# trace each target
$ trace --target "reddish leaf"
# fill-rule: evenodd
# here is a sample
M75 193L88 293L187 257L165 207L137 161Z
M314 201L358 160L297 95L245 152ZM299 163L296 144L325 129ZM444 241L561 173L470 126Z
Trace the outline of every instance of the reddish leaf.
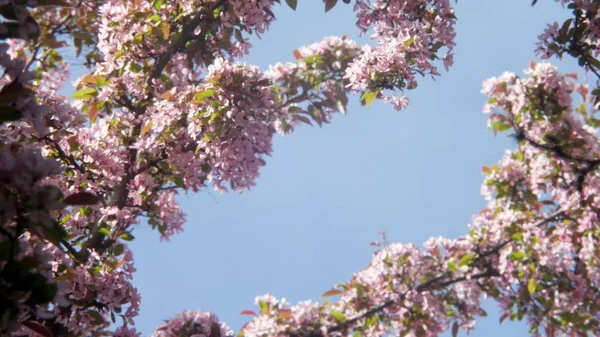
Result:
M532 69L536 67L537 64L535 60L530 60L530 68L532 68Z
M239 331L241 332L236 336L240 336L244 330L251 322L247 322L243 324Z
M149 132L152 129L153 123L150 119L141 129L140 137L141 136L142 136Z
M578 78L578 77L577 73L568 73L564 75L566 76L565 77L574 79L575 80L579 79Z
M286 2L291 9L296 10L297 6L297 0L286 0Z
M325 7L325 12L328 12L330 10L337 4L338 0L326 0Z
M100 113L95 104L93 104L88 111L89 118L91 123L93 124L97 118L99 114Z
M63 199L63 203L67 204L68 205L93 205L97 204L100 200L95 194L88 192L77 192L79 193L72 194Z
M590 91L583 85L579 85L576 90L582 97L585 101L585 99Z
M280 310L278 313L278 317L281 319L292 319L293 315L291 310Z
M209 337L221 337L221 331L220 327L217 323L213 322L212 321L210 335Z
M27 321L22 324L28 328L36 334L45 337L51 337L53 336L48 328L40 323L33 321Z
M453 337L457 337L459 329L459 326L457 322L455 321L452 326L452 335Z
M68 143L70 147L72 147L76 144L78 139L77 136L72 136L67 139L67 143Z
M298 58L298 60L302 58L302 55L299 50L295 49L293 52L293 56L294 55L297 60Z
M169 38L170 30L171 27L170 26L167 22L162 22L160 27L163 39L166 40Z
M240 315L247 315L258 316L255 311L249 310L242 310L244 311L240 312Z
M322 297L328 297L338 295L342 293L343 292L337 289L331 289L323 294Z
M97 79L93 76L89 74L87 75L86 75L82 78L81 82L91 84L95 84L97 83Z
M169 91L165 91L164 93L160 95L161 98L166 100L170 101L174 98L173 93L172 95Z

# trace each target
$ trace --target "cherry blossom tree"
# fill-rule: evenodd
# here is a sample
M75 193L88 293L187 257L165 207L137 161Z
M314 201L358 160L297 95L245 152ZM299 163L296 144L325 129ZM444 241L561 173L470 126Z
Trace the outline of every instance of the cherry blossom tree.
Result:
M416 89L421 77L440 76L439 67L452 68L456 16L450 0L342 0L355 8L359 33L371 35L372 43L363 47L345 37L325 37L322 41L294 50L295 62L275 64L266 70L235 61L251 51L250 36L264 35L275 18L272 9L279 0L1 0L0 9L1 66L0 97L0 334L11 336L139 336L134 325L141 298L132 282L133 256L127 246L138 223L147 222L165 240L182 231L185 215L174 199L178 192L213 187L221 192L242 191L253 186L276 133L289 134L302 124L328 124L336 113L345 114L350 94L367 106L378 98L400 110L409 107L405 91ZM502 309L502 319L526 320L534 336L584 336L600 334L600 256L598 214L600 207L600 151L597 133L600 87L578 82L575 74L562 74L552 64L531 62L522 76L508 72L484 82L482 92L489 99L483 108L495 133L508 132L519 144L496 164L486 168L482 192L489 204L472 218L469 234L455 239L432 238L421 248L411 244L381 242L370 266L323 294L334 299L328 303L302 302L292 305L269 294L256 298L257 309L242 312L254 317L238 332L239 337L437 336L444 332L473 331L477 317L487 315L481 307L481 298L494 298ZM550 24L540 36L536 52L544 58L575 57L583 69L600 80L600 2L593 0L558 0L573 13L566 22ZM233 331L211 312L185 311L156 328L155 336L233 337ZM72 101L56 93L70 75L65 55L73 49L90 71L78 79ZM324 0L326 12L338 4L338 0ZM297 0L284 1L295 10Z

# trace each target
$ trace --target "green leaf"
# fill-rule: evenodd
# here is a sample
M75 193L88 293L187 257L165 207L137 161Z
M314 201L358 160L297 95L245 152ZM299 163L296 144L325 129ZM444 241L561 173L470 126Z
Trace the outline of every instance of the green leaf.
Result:
M346 319L343 313L338 311L333 311L332 310L331 315L338 323L343 323L347 320Z
M112 23L108 24L108 27L116 27L120 26L121 23L119 22L110 22Z
M374 315L366 318L365 322L364 327L367 328L371 327L375 325L379 322L379 315Z
M588 62L592 65L597 69L600 69L600 60L597 59L593 57L589 56L586 58L587 62Z
M533 294L536 290L537 285L537 281L533 278L532 278L528 280L527 288L530 294Z
M326 0L325 5L325 12L327 12L329 11L337 4L338 0Z
M178 187L183 188L185 187L185 182L183 178L181 177L174 177L171 179L174 184Z
M296 10L297 6L297 0L286 0L287 5L291 8L291 9Z
M369 91L367 92L366 92L362 95L361 100L362 101L368 106L370 106L378 95L379 91Z
M449 261L447 264L448 268L450 271L450 272L454 273L456 269L456 263L453 261Z
M234 30L234 35L236 39L236 40L241 41L243 41L243 36L241 30L237 29Z
M124 53L122 50L119 50L115 52L114 56L113 56L115 60L121 57Z
M135 238L134 237L131 233L126 232L124 233L119 236L122 240L127 241L131 241Z
M79 99L89 99L93 97L97 94L96 90L92 88L84 88L77 91L73 94L72 98Z
M510 258L514 261L520 261L526 258L526 253L522 251L518 251L510 254Z
M467 254L463 256L459 262L459 266L461 266L470 265L473 261L475 256L473 254L469 253L467 253Z
M415 40L415 36L411 37L404 42L404 45L408 47L409 47L414 44Z
M4 122L8 122L17 120L22 117L22 114L20 110L16 108L12 107L0 107L0 125Z
M110 83L110 81L100 75L96 75L95 77L97 82L96 85L100 88ZM104 107L105 103L101 102L99 103L98 103L96 107L99 109L101 109Z
M195 100L199 101L212 96L215 94L215 91L210 89L207 89L195 95Z
M155 10L159 11L161 9L163 2L163 0L154 0L153 2L153 6Z
M101 314L94 310L88 310L87 313L90 318L91 318L92 324L97 325L105 324L104 319Z
M555 52L558 52L561 48L558 44L554 43L552 43L548 45L548 49L549 49Z
M495 121L493 122L492 123L492 127L495 133L499 132L503 132L511 129L511 127L510 125L505 123L502 121Z
M114 249L114 254L115 256L119 256L119 255L123 254L124 250L124 245L120 244L118 245L116 245Z
M46 228L45 232L48 237L48 239L55 243L59 243L64 239L66 238L67 234L66 230L57 222L55 222L50 228Z
M142 69L142 67L136 63L135 62L131 62L133 63L130 63L130 67L129 68L131 72L137 73L141 71Z
M140 33L135 35L133 40L135 41L133 42L139 43L143 41L144 39L144 34L142 33Z
M515 153L514 153L512 157L516 160L521 161L525 160L524 159L524 156L522 152L517 152Z
M538 200L537 198L532 192L528 191L527 191L524 196L524 200L530 204L535 205L533 204L537 204Z
M259 303L260 309L260 313L263 315L269 312L269 307L267 303L263 301L260 301Z

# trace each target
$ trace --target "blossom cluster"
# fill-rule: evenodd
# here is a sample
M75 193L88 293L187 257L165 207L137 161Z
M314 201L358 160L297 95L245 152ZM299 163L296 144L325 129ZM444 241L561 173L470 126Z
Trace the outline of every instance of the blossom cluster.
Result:
M233 336L233 331L225 324L219 322L218 317L214 314L209 312L191 311L185 311L166 321L163 325L157 328L154 337L176 337L181 336L198 337L202 336L209 337L229 337Z
M294 51L295 62L279 63L265 70L235 60L250 51L249 34L263 35L274 19L273 0L189 0L163 1L77 0L72 7L35 8L31 17L41 29L38 38L27 42L11 39L0 45L0 64L5 70L0 80L0 109L4 117L0 126L0 244L10 249L0 251L0 296L11 299L10 316L0 333L25 334L34 331L44 334L138 337L133 323L142 299L132 283L133 256L126 246L136 225L145 220L166 240L181 231L186 217L175 199L179 190L197 191L211 184L219 191L241 191L254 186L265 157L271 154L274 134L291 132L300 123L328 123L337 112L346 113L349 92L361 92L365 105L378 98L402 109L408 105L408 98L383 92L416 88L418 75L439 75L437 59L448 69L452 65L455 16L449 0L357 0L354 6L362 34L371 33L376 45L362 47L345 37L331 37ZM499 301L505 319L527 319L534 333L555 336L559 331L600 333L598 295L598 221L599 157L595 95L547 63L532 63L522 79L511 72L484 82L483 93L490 97L485 107L494 133L513 130L519 145L497 164L483 169L486 176L482 191L490 204L472 219L470 234L454 240L433 237L422 248L403 244L385 244L366 268L324 295L339 297L331 305L305 301L293 306L268 294L256 299L259 310L241 332L245 337L290 336L294 337L357 336L437 336L449 329L471 331L478 316L486 315L479 304L482 296ZM185 336L232 337L232 331L209 312L185 311L156 329L155 337ZM84 52L91 71L77 80L73 103L55 92L70 75L58 48L68 45L60 33L71 34L77 54ZM597 57L595 2L562 0L580 12L572 24L584 33L581 43L588 56ZM548 32L544 40L561 39L562 28ZM573 109L575 93L585 102Z
M348 67L345 75L349 82L348 87L354 91L373 92L387 102L392 103L397 110L405 109L409 100L404 96L388 96L381 90L398 90L413 89L417 87L417 75L440 75L434 60L441 59L446 70L453 64L453 55L456 18L449 0L420 0L416 1L406 0L357 0L354 7L357 12L357 24L363 35L372 30L371 37L378 45L363 47L361 54ZM445 50L445 55L438 55Z
M582 119L574 117L572 94L579 93L586 105L593 99L585 87L574 83L574 76L561 74L552 65L531 63L523 79L510 72L486 81L482 91L491 98L483 109L490 114L492 128L499 132L514 130L520 143L515 151L509 151L497 165L483 168L486 176L482 191L489 201L489 205L472 218L469 235L456 239L432 238L426 242L423 249L406 244L387 244L378 251L367 268L354 274L352 279L327 292L323 296L339 296L339 300L328 305L305 302L292 306L269 295L257 298L260 313L243 312L257 316L241 329L245 337L285 336L384 335L437 336L450 329L455 336L460 329L470 332L475 328L475 317L487 315L480 304L482 297L494 298L503 310L501 319L526 320L535 336L557 336L562 332L568 334L585 332L596 334L600 332L600 308L596 300L598 292L598 206L598 140L593 128Z
M542 34L538 36L539 40L536 51L544 60L554 56L561 58L565 55L569 55L577 59L580 66L598 76L600 69L600 46L598 42L600 37L600 5L597 1L581 0L555 0L571 10L574 16L569 18L562 23L556 22L548 25Z

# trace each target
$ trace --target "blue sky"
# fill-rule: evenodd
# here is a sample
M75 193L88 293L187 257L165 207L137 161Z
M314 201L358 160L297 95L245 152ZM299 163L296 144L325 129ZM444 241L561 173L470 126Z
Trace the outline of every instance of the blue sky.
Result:
M348 280L353 272L366 267L374 250L368 245L385 229L391 242L412 242L419 245L430 236L455 237L466 233L471 216L486 204L479 192L482 179L481 166L495 163L506 149L515 144L501 135L495 139L486 126L486 116L480 111L485 99L479 92L483 80L507 70L520 73L534 57L534 42L546 24L569 14L552 0L544 0L532 9L529 0L462 0L455 6L459 20L455 66L436 81L423 78L418 89L410 92L411 104L407 111L397 112L388 105L376 102L369 108L361 107L356 96L351 99L348 116L339 116L322 128L305 126L285 137L276 136L273 156L268 159L255 188L249 192L219 195L211 190L179 197L188 218L184 232L161 244L157 235L144 225L137 229L133 246L138 271L134 280L144 300L136 326L145 336L165 319L185 309L211 310L236 330L249 318L238 313L245 309L253 309L254 296L269 292L293 302L306 299L321 300L320 295L336 283ZM356 19L351 7L341 2L326 15L321 1L300 1L296 13L283 5L275 9L278 20L260 40L254 39L252 53L246 60L264 68L278 61L293 60L292 49L321 39L325 35L346 35L357 39ZM479 322L474 336L528 336L526 325L510 323L498 328L498 318L492 303L489 317ZM570 62L560 70L574 70Z

